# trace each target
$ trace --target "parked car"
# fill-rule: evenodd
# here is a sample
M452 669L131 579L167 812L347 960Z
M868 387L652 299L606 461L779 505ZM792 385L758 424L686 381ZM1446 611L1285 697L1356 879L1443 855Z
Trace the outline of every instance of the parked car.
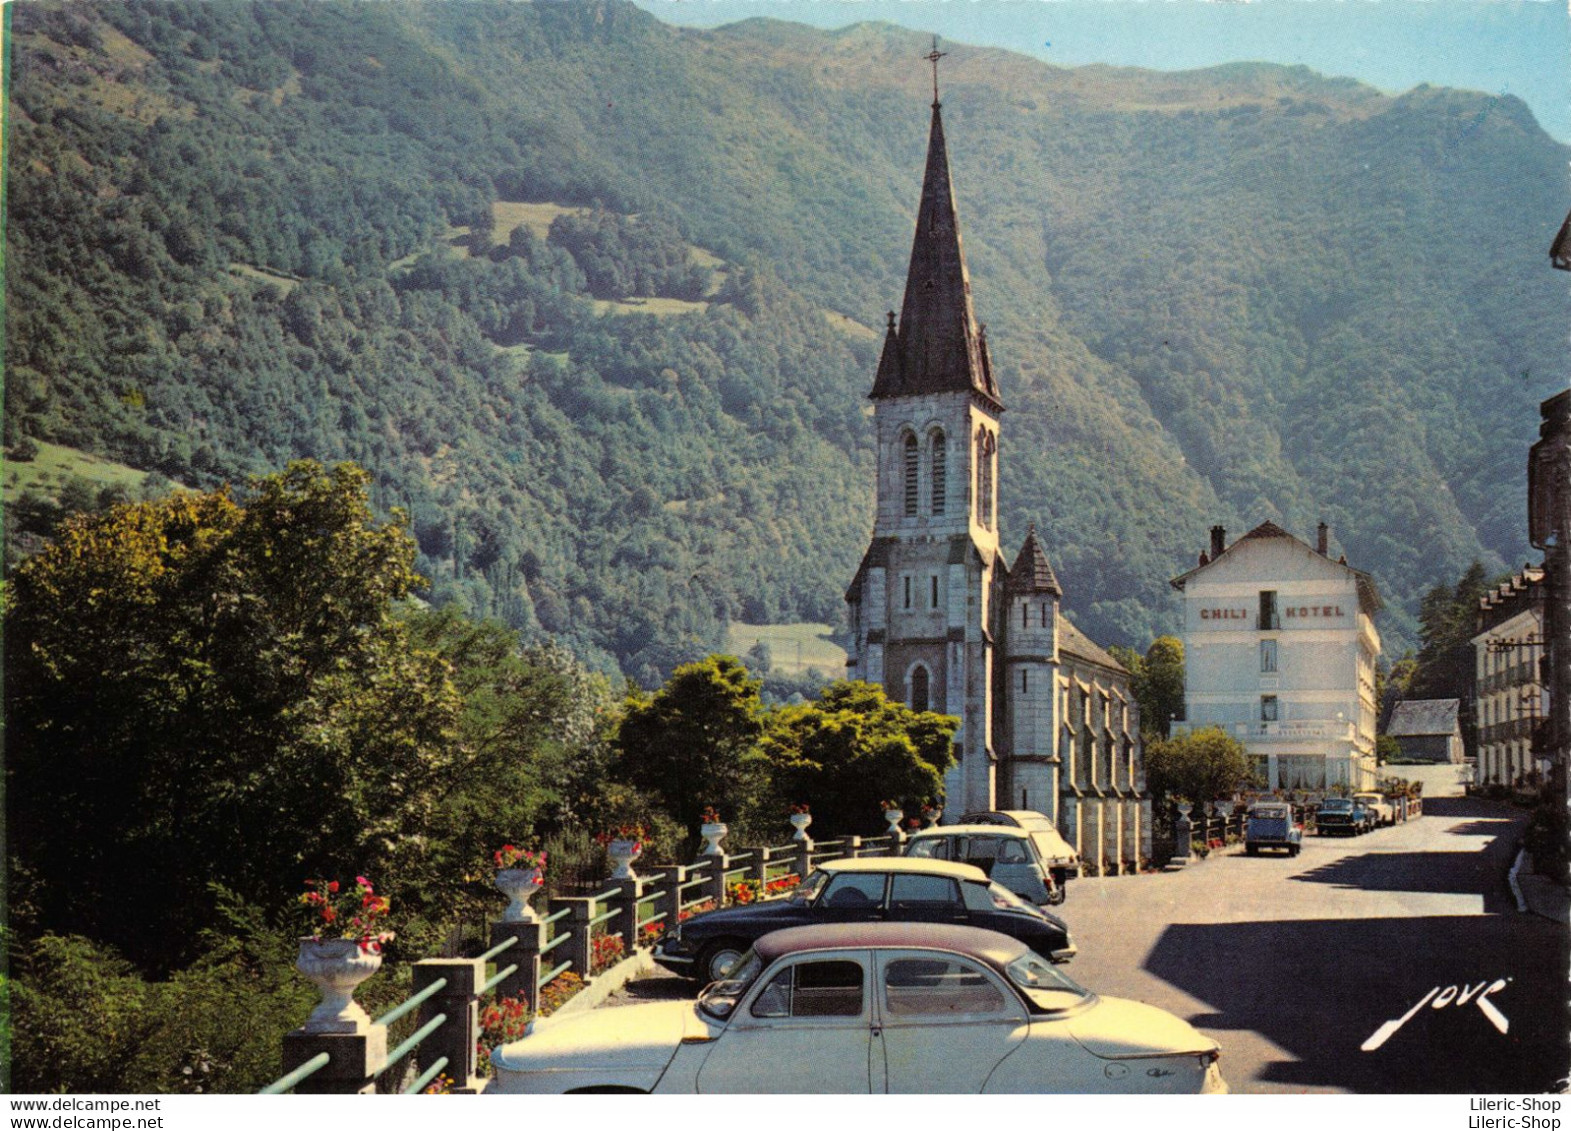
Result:
M1359 835L1368 830L1370 819L1368 809L1351 798L1328 797L1321 802L1316 811L1316 824L1319 835Z
M944 860L896 857L825 861L786 899L734 906L704 913L671 925L655 945L653 959L668 970L707 983L721 978L760 936L775 930L818 923L891 921L963 923L1009 934L1058 962L1067 962L1077 952L1065 922L1023 900L973 866Z
M1353 795L1354 800L1362 803L1370 811L1374 824L1381 826L1393 826L1396 822L1396 814L1394 806L1388 801L1383 794L1376 792L1360 792Z
M912 837L905 850L908 856L961 861L980 867L988 876L1030 902L1054 906L1065 901L1069 876L1078 868L1079 858L1045 815L1026 811L999 812L967 814L960 823L923 830Z
M498 1093L629 1092L686 1093L1226 1093L1216 1042L1166 1011L1133 1001L1099 997L1075 983L1028 945L996 932L945 924L863 922L794 928L762 936L725 979L710 985L695 1001L657 1002L535 1020L524 1037L492 1052L495 1079L488 1091Z
M1291 805L1284 802L1257 802L1248 809L1245 827L1245 840L1246 854L1254 856L1264 849L1284 849L1291 856L1297 856L1301 850L1302 830L1295 822Z

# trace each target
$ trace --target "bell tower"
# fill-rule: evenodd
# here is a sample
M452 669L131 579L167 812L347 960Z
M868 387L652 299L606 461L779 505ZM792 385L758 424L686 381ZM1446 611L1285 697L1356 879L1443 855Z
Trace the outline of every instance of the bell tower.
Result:
M998 551L998 427L1003 408L992 372L985 331L976 321L961 241L936 82L935 45L935 89L926 166L902 307L898 319L892 311L872 391L877 457L877 505L872 541L847 595L855 645L848 675L883 685L890 696L913 707L958 716L963 720L955 739L959 761L946 778L947 806L952 813L993 807L995 767L995 641L1000 638L1001 582L1007 571Z

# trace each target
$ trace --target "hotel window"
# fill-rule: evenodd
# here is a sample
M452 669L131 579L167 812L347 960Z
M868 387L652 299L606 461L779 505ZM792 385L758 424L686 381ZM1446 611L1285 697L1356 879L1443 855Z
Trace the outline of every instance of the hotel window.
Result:
M903 587L903 608L908 610L912 608L913 602L913 579L910 574L902 575Z
M929 575L930 589L930 608L936 611L939 607L939 580L937 575Z
M1261 696L1261 712L1260 717L1263 722L1274 722L1278 720L1279 714L1277 695Z
M1257 628L1264 630L1281 628L1277 608L1277 591L1259 591L1259 617Z
M1278 669L1277 641L1273 639L1260 641L1260 657L1261 665L1260 669L1262 673L1276 673Z
M1029 671L1022 668L1021 675L1021 685L1020 689L1023 694L1028 693L1029 689L1029 685L1028 681Z
M929 709L929 690L930 678L926 666L919 665L911 671L910 682L910 706L913 711L924 712Z
M919 452L916 437L908 434L904 441L904 514L908 517L914 516L918 513L919 490Z

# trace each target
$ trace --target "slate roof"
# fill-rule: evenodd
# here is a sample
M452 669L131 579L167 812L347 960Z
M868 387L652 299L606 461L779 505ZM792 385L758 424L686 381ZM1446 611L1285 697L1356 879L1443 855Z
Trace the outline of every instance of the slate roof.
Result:
M875 399L959 391L976 393L1001 412L1003 407L992 371L985 336L974 317L969 278L963 253L939 104L933 105L927 162L899 324L889 327L870 398Z
M1062 597L1062 591L1033 525L1031 526L1013 567L1009 569L1006 584L1006 593L1046 593Z
M1386 733L1393 737L1403 737L1433 735L1449 735L1457 730L1460 700L1456 699L1402 701L1397 705L1386 728Z
M1240 544L1250 540L1285 539L1302 547L1304 551L1318 557L1323 557L1306 542L1270 521L1266 521L1242 536L1215 558L1204 560L1194 568L1172 579L1169 583L1176 589L1183 590L1189 580L1222 560ZM1371 616L1384 606L1371 575L1347 565L1344 560L1331 563L1349 572L1355 579L1364 611Z
M1118 672L1128 671L1112 655L1092 641L1066 618L1060 617L1058 621L1059 635L1059 652L1091 662Z

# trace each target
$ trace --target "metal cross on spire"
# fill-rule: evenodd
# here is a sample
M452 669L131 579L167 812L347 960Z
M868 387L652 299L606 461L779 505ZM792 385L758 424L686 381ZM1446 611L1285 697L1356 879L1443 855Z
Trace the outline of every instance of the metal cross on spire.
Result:
M933 73L933 103L935 107L939 105L938 92L938 61L949 53L938 51L936 34L933 38L931 53L922 57L932 63Z

